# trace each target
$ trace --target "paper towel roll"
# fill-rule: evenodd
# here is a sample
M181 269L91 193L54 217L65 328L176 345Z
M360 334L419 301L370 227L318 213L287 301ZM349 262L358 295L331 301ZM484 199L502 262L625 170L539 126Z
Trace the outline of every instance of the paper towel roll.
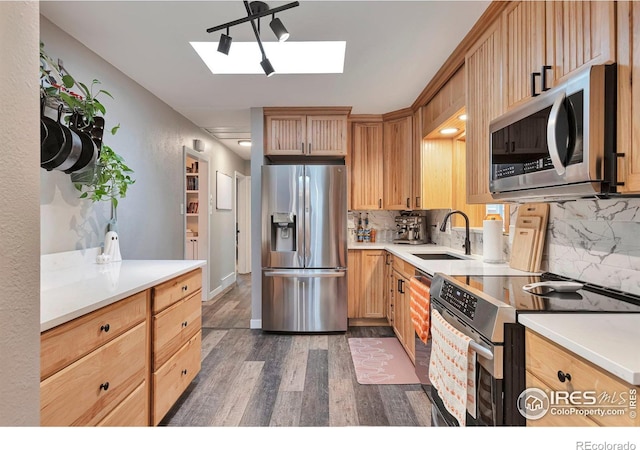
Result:
M503 262L502 236L503 230L503 222L498 220L483 220L483 261L490 263L499 263Z

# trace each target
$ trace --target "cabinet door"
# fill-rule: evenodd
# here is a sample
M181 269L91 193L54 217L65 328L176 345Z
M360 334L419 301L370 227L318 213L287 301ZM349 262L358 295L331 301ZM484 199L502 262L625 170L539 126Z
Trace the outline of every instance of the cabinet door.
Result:
M337 115L326 115L324 116L307 116L306 123L307 149L306 150L308 155L319 156L345 156L347 153L347 116Z
M403 332L403 345L412 362L415 362L415 333L413 324L411 320L410 309L409 278L403 278L401 285L402 291L398 305L400 310L402 308Z
M394 321L394 306L395 297L394 293L393 274L393 255L390 253L385 251L385 273L384 277L385 279L384 283L385 295L386 309L387 307L386 315L389 325L393 327Z
M638 125L638 116L640 109L640 45L636 45L640 40L640 2L617 2L618 22L618 48L617 52L618 64L618 147L625 157L618 158L618 180L625 183L617 189L624 193L640 193L640 129Z
M386 310L384 289L385 287L385 258L383 250L363 250L361 262L361 284L360 317L365 318L384 318Z
M383 151L384 157L384 209L391 210L404 210L412 208L412 178L413 148L412 115L403 118L391 120L384 122L384 147Z
M508 109L531 98L531 73L540 72L542 66L546 64L551 65L552 58L548 58L545 51L545 22L545 2L537 1L523 1L511 3L503 13L504 26L503 45L505 74L503 84L506 105ZM540 79L537 78L535 89L538 94L541 90Z
M587 65L611 63L615 61L616 29L616 2L608 1L555 1L547 3L547 35L551 45L555 54L554 75L556 80L560 80L569 76L578 69Z
M305 146L306 142L306 115L290 115L276 116L265 116L265 147L264 151L265 155L302 155L306 153L307 149Z
M361 250L348 250L347 274L348 278L347 282L348 286L348 318L352 319L359 317L360 282L361 262Z
M466 55L465 60L465 65L467 85L466 94L467 116L466 128L467 146L467 200L468 204L483 203L495 203L489 191L489 122L504 111L502 96L502 68L501 25L498 19L478 41Z
M351 156L351 184L352 202L351 209L358 210L373 210L382 208L383 186L383 156L382 152L383 134L383 124L379 123L354 123L352 127L353 142Z
M394 308L393 323L392 325L394 332L401 343L404 347L404 322L405 324L404 312L402 308L402 295L403 297L400 281L404 279L401 274L394 269L392 272L391 278L393 293L393 300Z

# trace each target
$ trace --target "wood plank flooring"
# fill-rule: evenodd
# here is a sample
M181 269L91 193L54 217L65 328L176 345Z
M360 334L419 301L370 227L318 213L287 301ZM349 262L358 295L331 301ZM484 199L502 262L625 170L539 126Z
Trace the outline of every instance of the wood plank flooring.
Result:
M202 355L202 369L182 396L161 422L160 426L183 427L211 426L232 427L287 427L430 426L430 403L420 385L360 385L356 379L348 344L348 337L381 337L394 336L391 327L350 327L346 333L311 335L266 333L249 329L251 305L250 294L251 288L250 275L240 275L236 286L217 301L203 302Z

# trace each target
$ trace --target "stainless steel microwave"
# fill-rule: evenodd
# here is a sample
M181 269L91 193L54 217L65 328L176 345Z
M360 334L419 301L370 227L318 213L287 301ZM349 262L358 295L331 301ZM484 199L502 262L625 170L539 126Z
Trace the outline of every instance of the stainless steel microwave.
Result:
M616 76L615 65L595 65L584 69L566 81L546 91L490 122L489 188L493 198L509 201L558 201L589 197L605 197L615 191Z

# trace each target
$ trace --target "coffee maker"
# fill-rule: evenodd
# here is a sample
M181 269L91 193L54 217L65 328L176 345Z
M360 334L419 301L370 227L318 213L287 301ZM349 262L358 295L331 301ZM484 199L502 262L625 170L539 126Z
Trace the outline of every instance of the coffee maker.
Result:
M426 244L427 240L426 217L419 213L408 213L395 217L396 229L396 233L393 242L396 244Z

